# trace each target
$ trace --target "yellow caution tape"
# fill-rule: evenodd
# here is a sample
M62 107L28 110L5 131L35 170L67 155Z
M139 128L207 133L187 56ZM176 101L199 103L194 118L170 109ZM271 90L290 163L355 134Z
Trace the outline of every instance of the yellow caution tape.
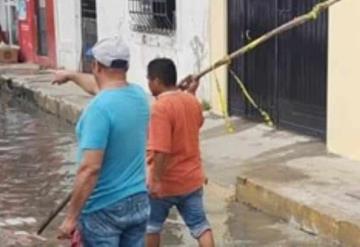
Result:
M230 69L230 72L238 84L245 97L254 108L260 113L264 120L264 121L268 126L273 127L274 125L274 124L269 114L260 107L259 106L252 97L246 88L244 84L240 79L235 73L234 71Z

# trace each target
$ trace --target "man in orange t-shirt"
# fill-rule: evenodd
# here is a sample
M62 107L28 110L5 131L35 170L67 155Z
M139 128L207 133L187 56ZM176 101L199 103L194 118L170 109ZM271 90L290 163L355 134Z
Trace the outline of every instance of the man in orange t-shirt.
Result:
M150 192L151 212L147 228L147 247L156 247L160 246L160 233L171 208L175 206L189 228L193 237L197 239L200 246L208 247L215 246L211 229L205 214L203 203L203 186L205 178L200 155L199 132L204 120L201 105L194 95L198 84L195 80L190 83L191 89L186 92L180 91L176 86L177 76L176 67L172 61L165 58L152 60L148 66L148 77L150 90L157 99L153 105L150 121L148 147L148 184Z

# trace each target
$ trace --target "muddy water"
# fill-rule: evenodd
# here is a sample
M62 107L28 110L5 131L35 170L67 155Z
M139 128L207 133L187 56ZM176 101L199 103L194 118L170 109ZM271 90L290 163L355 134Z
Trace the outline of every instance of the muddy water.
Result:
M15 100L5 95L0 95L0 237L5 234L14 239L8 243L2 242L1 246L12 245L21 246L22 235L13 236L16 234L23 234L19 231L34 232L37 228L39 223L47 216L49 212L65 195L69 188L76 167L74 162L75 154L75 140L72 126L60 121L54 117L50 116L39 111L31 104ZM52 225L47 232L47 236L53 235L56 226ZM14 240L20 239L18 243Z

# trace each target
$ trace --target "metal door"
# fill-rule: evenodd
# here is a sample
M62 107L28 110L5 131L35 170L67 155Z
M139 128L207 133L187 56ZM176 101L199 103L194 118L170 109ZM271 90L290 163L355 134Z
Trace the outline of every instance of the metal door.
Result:
M272 116L277 115L276 93L277 79L277 72L276 39L274 39L248 53L244 56L234 61L231 68L236 72L243 81L254 98L260 106L269 112ZM250 42L264 33L276 27L277 23L277 0L253 0L249 1L241 0L229 1L229 47L231 52ZM235 80L230 75L229 96L229 108L231 114L244 114L250 117L255 117L259 115L254 108L244 102L244 99Z
M246 29L246 25L245 21L246 16L245 1L243 0L228 0L228 49L230 53L241 47L245 45L245 41L244 32ZM230 114L237 115L246 115L246 106L244 98L241 92L239 87L234 79L229 74L228 93L228 106ZM244 79L245 71L244 61L244 57L242 56L232 61L231 65L231 69L239 75L241 79Z
M295 29L285 34L282 34L233 62L232 68L244 81L249 90L261 107L268 111L278 126L293 129L312 135L325 136L326 128L327 54L327 33L328 17L326 13L316 21ZM300 14L305 13L321 0L228 0L229 16L229 53L254 39ZM229 110L231 114L253 117L260 116L251 106L244 102L235 80L229 77Z
M273 39L249 53L245 55L244 59L245 65L245 69L244 80L248 88L260 106L274 117L277 113L276 94L277 70L276 39ZM246 2L245 6L246 16L245 20L246 28L243 34L246 43L250 42L264 33L276 27L277 25L277 0L252 0ZM247 107L247 114L250 116L256 116L259 114L251 107Z
M279 110L279 125L285 127L301 131L303 133L324 137L326 133L327 71L328 27L328 14L324 13L317 21L308 23L294 30L287 34L279 36L278 40L279 52L278 56L279 60L278 70L279 78ZM290 0L280 0L279 25L293 18L310 10L320 0L306 0L302 1Z

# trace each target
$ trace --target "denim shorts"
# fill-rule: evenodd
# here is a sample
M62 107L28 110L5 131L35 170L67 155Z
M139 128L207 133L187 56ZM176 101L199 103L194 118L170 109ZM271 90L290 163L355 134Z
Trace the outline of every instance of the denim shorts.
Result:
M189 228L191 233L194 238L198 239L206 231L211 229L205 213L203 202L203 190L202 188L192 193L180 196L166 197L158 199L150 197L150 201L151 209L150 218L147 227L147 234L157 234L161 232L163 228L164 223L169 214L170 209L174 206L176 207L188 228Z
M141 247L145 246L145 242L146 226L150 211L149 199L147 193L140 193L124 199L104 209L91 213L81 215L78 226L84 247Z

